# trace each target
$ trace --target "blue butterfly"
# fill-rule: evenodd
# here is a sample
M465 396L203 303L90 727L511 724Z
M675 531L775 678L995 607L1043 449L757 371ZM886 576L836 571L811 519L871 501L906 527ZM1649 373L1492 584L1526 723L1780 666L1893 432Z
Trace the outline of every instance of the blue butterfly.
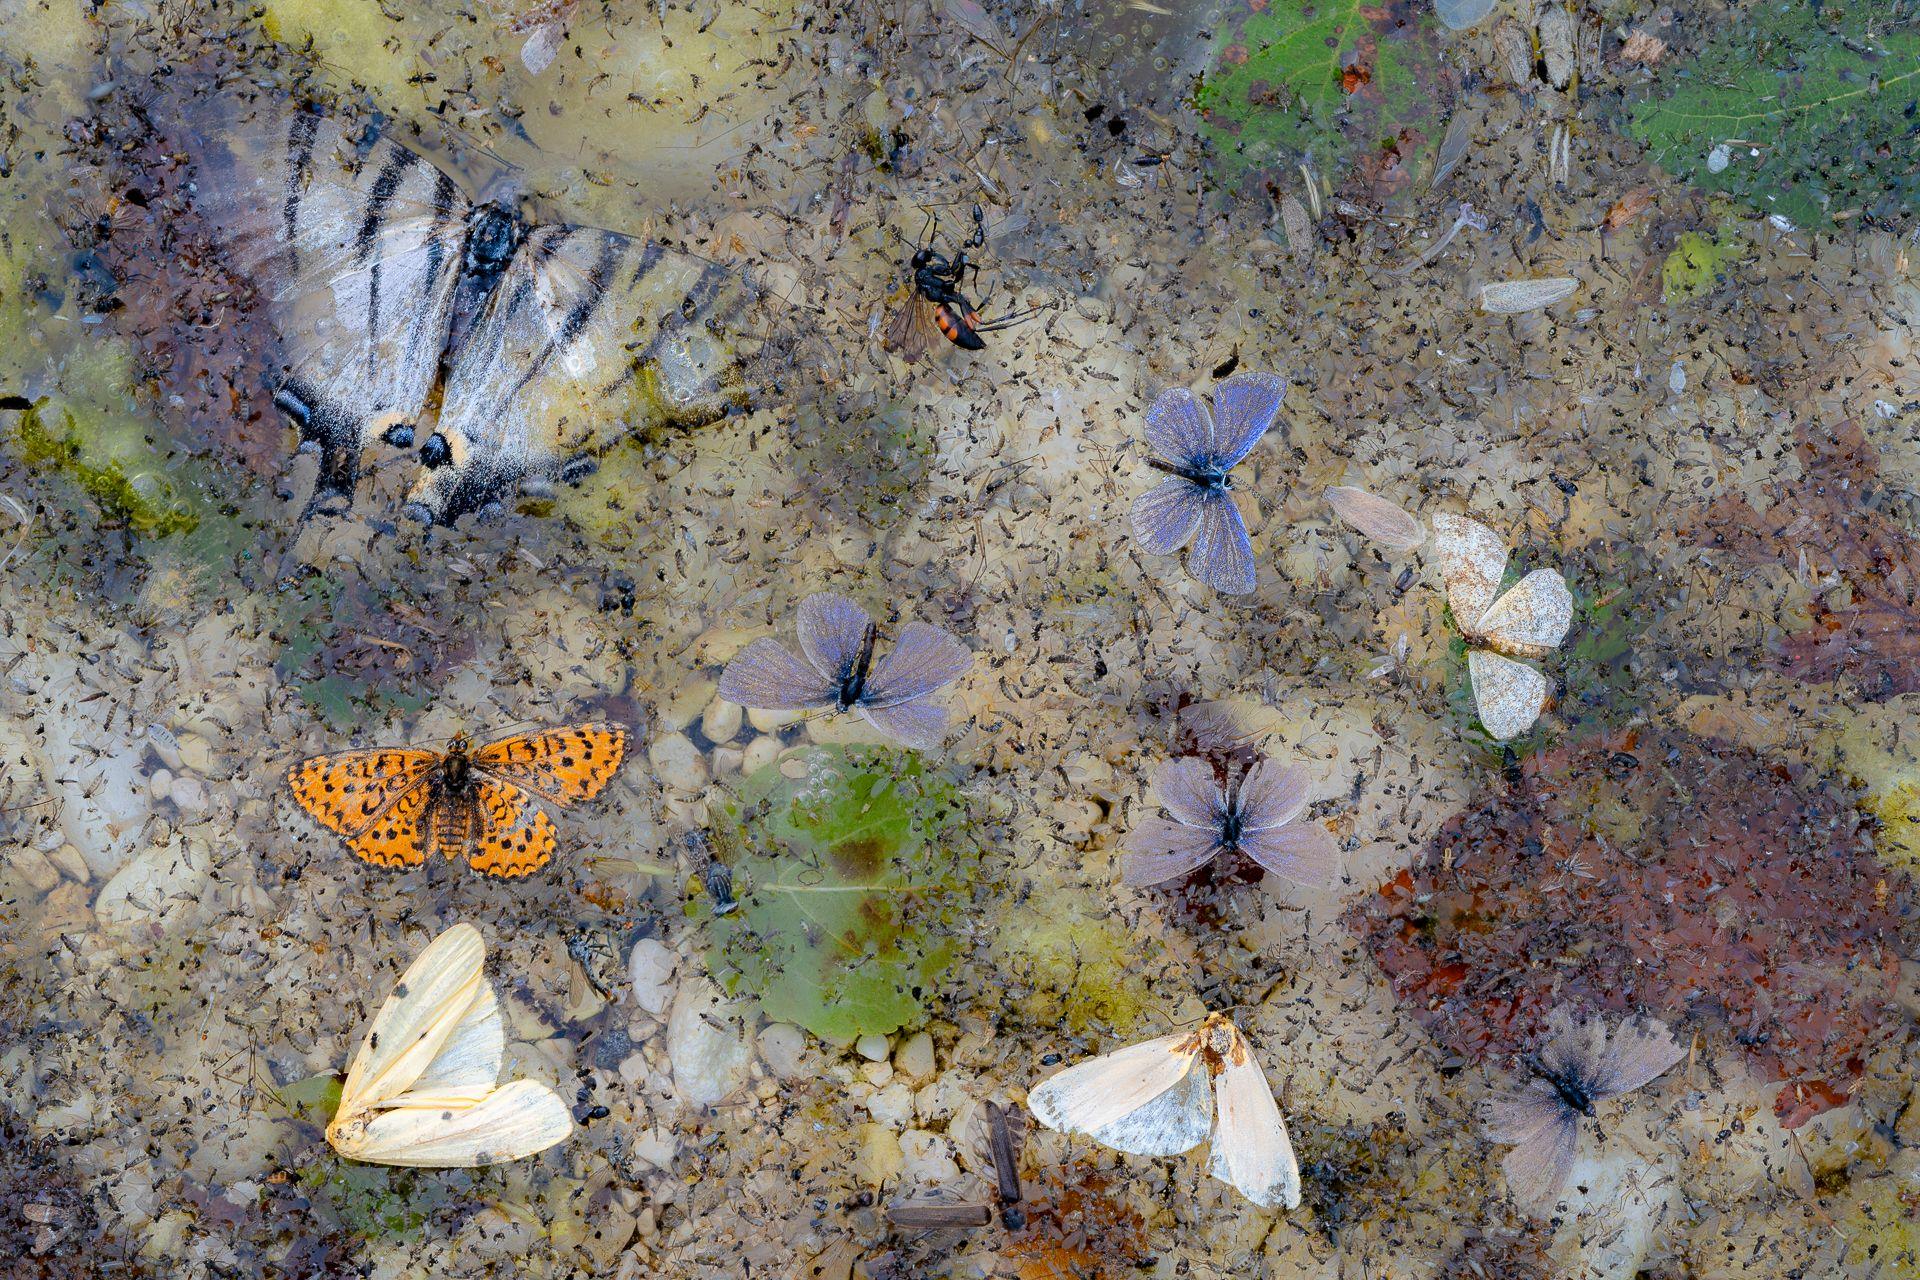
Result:
M1252 373L1233 376L1215 390L1213 414L1190 390L1175 387L1163 393L1147 411L1146 436L1157 455L1147 461L1169 477L1133 503L1130 516L1137 537L1150 554L1170 555L1192 541L1187 558L1187 571L1219 593L1248 594L1256 588L1253 554L1245 523L1231 495L1229 471L1246 456L1278 417L1286 387L1286 379L1274 374Z

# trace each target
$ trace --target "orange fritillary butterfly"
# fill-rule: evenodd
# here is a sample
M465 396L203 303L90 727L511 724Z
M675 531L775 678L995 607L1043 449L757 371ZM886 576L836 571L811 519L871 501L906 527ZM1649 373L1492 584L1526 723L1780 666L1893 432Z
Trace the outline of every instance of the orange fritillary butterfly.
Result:
M556 844L554 826L536 799L563 808L596 796L617 773L626 752L626 730L613 724L585 723L513 735L470 750L465 735L455 736L445 753L413 748L382 748L318 755L290 767L286 779L296 801L323 827L345 837L348 848L365 861L385 867L417 867L436 851L449 859L464 855L474 869L488 875L513 879L533 872L548 861Z

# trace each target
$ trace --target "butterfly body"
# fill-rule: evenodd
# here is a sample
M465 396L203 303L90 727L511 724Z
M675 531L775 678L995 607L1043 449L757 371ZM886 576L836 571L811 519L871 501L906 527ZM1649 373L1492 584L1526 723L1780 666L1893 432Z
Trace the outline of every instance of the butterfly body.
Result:
M465 856L476 871L510 879L531 873L548 861L557 842L553 825L537 800L563 808L597 795L614 776L624 757L626 730L607 724L580 724L504 738L473 750L464 735L456 736L444 753L418 749L388 748L317 756L295 765L288 771L288 784L298 804L325 827L345 837L349 850L367 862L394 868L418 866L436 853L448 858Z
M839 709L843 711L850 710L860 702L864 694L877 639L877 627L870 622L865 629L858 653L839 681L838 700Z

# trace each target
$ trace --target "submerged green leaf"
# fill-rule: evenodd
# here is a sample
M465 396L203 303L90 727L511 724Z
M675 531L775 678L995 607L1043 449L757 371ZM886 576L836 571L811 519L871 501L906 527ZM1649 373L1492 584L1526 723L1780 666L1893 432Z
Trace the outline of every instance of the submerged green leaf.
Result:
M1783 215L1798 226L1827 226L1844 213L1891 217L1920 209L1920 146L1916 146L1913 119L1920 96L1920 28L1911 5L1879 1L1840 12L1801 3L1759 5L1742 19L1726 22L1693 62L1677 62L1664 71L1652 96L1634 108L1628 127L1664 168L1702 188L1731 194L1764 213Z
M834 1041L896 1030L918 1018L938 979L952 966L979 852L965 826L956 790L910 753L875 747L820 747L765 767L745 780L737 807L715 818L715 850L731 865L738 910L712 919L711 968L723 987L757 993L768 1016L796 1023Z
M1224 177L1237 183L1262 171L1279 171L1305 159L1338 176L1352 166L1354 182L1367 194L1382 199L1405 187L1431 155L1443 132L1451 85L1442 61L1431 5L1392 0L1378 5L1354 0L1274 0L1270 3L1239 3L1221 24L1211 67L1196 97Z

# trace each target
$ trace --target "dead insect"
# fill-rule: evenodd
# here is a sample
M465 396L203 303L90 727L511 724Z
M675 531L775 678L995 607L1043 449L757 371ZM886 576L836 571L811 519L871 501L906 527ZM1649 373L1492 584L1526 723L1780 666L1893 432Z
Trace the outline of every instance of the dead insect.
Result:
M689 832L686 838L690 860L698 867L701 881L709 900L710 910L717 916L725 916L736 910L739 905L733 890L733 879L730 866L715 856L712 841L705 831Z
M989 1125L989 1145L1001 1209L1000 1215L1003 1226L1009 1230L1018 1230L1025 1226L1026 1216L1021 1206L1023 1193L1018 1173L1018 1145L1025 1126L1021 1124L1017 1133L1009 1121L1008 1113L990 1099L984 1105Z
M909 263L907 281L912 291L889 329L888 348L901 351L910 360L917 357L913 329L921 323L922 303L931 307L931 316L941 335L954 345L967 350L982 350L986 344L982 335L1009 328L1033 317L1036 308L982 320L978 307L960 291L966 274L971 271L977 284L979 265L968 260L968 251L985 245L984 213L977 204L972 209L974 228L972 236L950 258L934 249L937 238L936 220L930 212L925 241L917 247Z
M973 1227L985 1225L991 1218L990 1208L984 1204L921 1199L888 1204L884 1215L891 1226L908 1230L926 1230L959 1227Z

